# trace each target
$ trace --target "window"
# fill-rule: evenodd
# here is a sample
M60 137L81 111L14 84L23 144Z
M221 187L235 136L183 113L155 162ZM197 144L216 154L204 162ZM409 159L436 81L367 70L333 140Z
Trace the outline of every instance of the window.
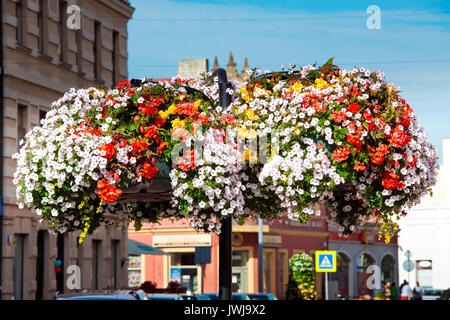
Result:
M199 288L198 278L197 274L198 268L195 264L195 252L182 252L180 253L174 253L170 258L170 267L169 271L170 273L170 281L176 281L180 283L182 287L187 289L187 291L196 292Z
M263 255L263 292L266 293L271 293L273 290L271 281L272 271L270 270L273 270L272 265L273 252L264 252Z
M349 259L345 255L341 253L337 253L336 261L337 265L336 272L330 273L330 281L336 281L338 286L338 290L337 294L348 297L349 293Z
M17 21L16 32L16 38L17 42L23 44L24 42L24 29L25 31L24 24L23 5L22 0L18 0L16 3L16 17Z
M111 243L111 274L113 290L118 288L117 282L118 276L117 271L118 261L119 241L120 240L112 240Z
M357 271L358 291L358 295L373 294L373 289L369 289L367 286L367 281L371 274L367 273L367 269L370 265L374 265L375 261L370 255L366 254L360 254L362 255L358 256L356 265Z
M119 80L120 66L120 37L119 32L115 31L113 31L113 42L112 63L112 74L113 72L112 79L112 87L116 86Z
M394 281L395 283L394 274L394 259L390 256L386 256L382 259L381 266L381 281L385 283L390 282L391 286Z
M41 120L45 119L47 111L42 109L40 109L39 112L39 122L40 124Z
M248 269L249 251L245 250L234 250L232 253L232 292L237 293L243 293L248 292Z
M82 33L81 29L77 30L76 31L76 36L77 52L77 56L76 54L78 70L79 73L83 73L82 62L82 49L83 51L82 44Z
M97 79L101 79L101 47L102 47L101 43L102 39L101 34L101 25L99 21L95 21L94 26L94 32L95 36L94 45L94 77Z
M141 256L129 256L128 271L128 287L132 288L134 287L138 287L141 283L141 267L142 269L141 262Z
M65 286L64 281L64 275L65 271L64 264L65 251L64 249L65 243L64 238L64 234L62 234L58 233L57 238L57 258L60 262L60 266L59 272L56 273L57 291L62 294L64 291Z
M99 288L99 283L98 279L100 263L101 240L92 240L92 262L91 260L92 266L92 289L94 290L98 290Z
M284 299L287 287L286 288L288 277L288 263L287 252L279 252L278 257L278 293L277 295L279 299Z
M46 230L39 230L37 237L37 250L36 273L36 282L37 286L35 300L43 300L44 287L45 261L44 257L45 253L45 238Z
M60 61L65 62L67 61L67 32L65 23L66 19L67 2L65 1L60 0L59 3L59 21L58 28L60 43L59 47L59 51Z
M18 104L17 117L17 142L18 150L20 147L20 141L24 139L26 133L28 120L27 113L28 109L29 108L25 105Z
M13 295L15 300L19 300L23 299L24 275L24 249L25 235L21 234L16 234L14 238L14 247L13 270L13 281L14 285L13 290Z
M432 275L432 260L416 260L416 273L417 271L416 278L417 280L424 289L431 289L433 288ZM415 286L410 284L411 288Z

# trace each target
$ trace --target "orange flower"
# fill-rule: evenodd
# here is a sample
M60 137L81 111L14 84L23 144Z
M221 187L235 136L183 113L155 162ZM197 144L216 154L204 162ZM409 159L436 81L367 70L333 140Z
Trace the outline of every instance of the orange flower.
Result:
M411 137L407 135L404 131L399 129L398 126L390 133L389 143L390 142L392 146L399 148L403 147L403 146L411 141Z
M357 171L364 171L368 168L367 167L363 162L355 161L354 169Z
M168 142L162 142L157 149L157 153L161 153L169 144Z
M143 164L143 168L142 168L140 173L139 173L138 177L142 176L147 179L149 179L153 178L158 171L158 167L157 166L153 167L148 163L146 162Z
M108 203L110 203L116 201L122 194L122 190L111 185L106 179L102 179L97 182L98 194L100 198Z
M347 108L347 110L351 111L353 113L357 113L360 108L360 107L357 103L354 103L350 104Z
M333 110L332 116L334 121L339 123L345 121L347 117L346 113L345 113L341 111L338 112L334 111Z
M134 154L140 154L144 151L148 149L148 143L143 139L139 140L141 141L132 141L131 144L132 148L131 153Z
M401 189L405 187L405 183L399 181L399 176L394 173L394 171L390 170L392 171L387 172L382 175L382 183L383 187L390 190Z
M358 136L354 135L347 135L346 138L347 142L354 146L359 150L361 149L362 143L361 139Z
M116 152L116 146L112 144L106 144L98 148L100 150L105 152L105 155L102 156L108 160L110 160L115 156Z
M351 151L351 149L345 146L341 147L340 147L332 153L332 156L335 161L340 162L346 160Z

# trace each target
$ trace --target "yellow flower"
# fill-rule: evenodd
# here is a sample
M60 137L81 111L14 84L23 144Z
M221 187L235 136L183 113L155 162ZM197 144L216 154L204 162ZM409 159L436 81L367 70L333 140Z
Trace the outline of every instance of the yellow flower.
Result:
M250 98L246 87L244 86L245 87L241 87L240 90L241 94L243 99L248 103L250 102Z
M175 104L173 104L168 108L167 112L172 115L172 114L176 114L177 110L177 108Z
M177 128L179 128L184 129L185 127L185 120L176 119L171 122L172 123L172 127Z
M164 111L160 111L159 114L159 115L162 119L166 119L168 117L169 113L169 112Z
M253 109L250 108L246 110L245 114L250 120L254 120L255 119L255 115Z
M327 87L328 85L328 83L324 80L321 78L319 78L315 80L315 88L321 90Z
M263 96L267 96L271 95L271 92L267 90L257 87L255 89L255 93L257 93L261 91L264 93Z
M197 100L195 101L193 106L195 107L193 108L198 108L200 105L202 101L201 100Z
M300 82L296 82L292 87L293 91L298 94L300 94L302 90L303 86L304 87Z

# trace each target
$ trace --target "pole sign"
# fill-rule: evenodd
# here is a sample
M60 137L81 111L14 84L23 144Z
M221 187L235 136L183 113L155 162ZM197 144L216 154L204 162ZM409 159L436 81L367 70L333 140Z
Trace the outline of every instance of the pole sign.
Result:
M336 272L336 264L337 266L336 257L336 251L316 251L315 254L316 268L316 272Z

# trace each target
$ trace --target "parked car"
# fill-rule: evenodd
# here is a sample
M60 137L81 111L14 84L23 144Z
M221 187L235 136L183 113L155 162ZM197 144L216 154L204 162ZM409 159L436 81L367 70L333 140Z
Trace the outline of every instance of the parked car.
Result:
M232 300L251 300L247 294L235 293L233 293L232 296ZM215 293L209 293L204 295L209 297L209 300L219 300L219 294Z
M252 294L247 294L250 299L253 300L278 300L273 294L267 293L250 293Z
M53 300L140 300L139 296L130 292L131 293L121 293L117 292L107 293L85 293L69 294L65 295L57 293L54 295Z
M424 294L422 298L424 300L439 300L442 295L443 291L444 290L432 289L425 289L424 292Z
M439 299L440 300L450 300L450 289L446 289L448 290L444 290L441 295Z
M181 295L177 294L173 294L157 293L154 294L150 293L151 294L147 294L149 300L183 300L183 298Z

